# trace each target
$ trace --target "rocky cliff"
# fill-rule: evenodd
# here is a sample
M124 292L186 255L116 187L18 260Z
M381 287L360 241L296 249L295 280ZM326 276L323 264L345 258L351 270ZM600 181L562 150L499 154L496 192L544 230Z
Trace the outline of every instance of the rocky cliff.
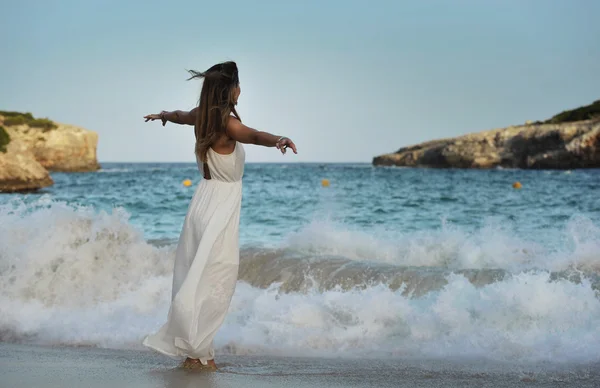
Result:
M525 125L515 126L470 134L454 138L436 140L400 149L394 153L378 156L372 160L375 165L447 168L490 168L499 167L533 169L561 169L594 168L600 167L600 120L590 108L600 106L600 100L590 106L563 112L544 123L539 122Z
M34 155L24 142L17 140L12 141L4 147L4 151L0 151L0 192L17 192L32 191L52 185L53 181L50 176L47 170L36 160Z
M47 119L35 119L30 113L6 112L0 112L0 192L26 191L48 186L53 183L47 171L81 172L94 171L100 168L96 155L98 140L97 133L74 126L52 122Z
M15 119L16 115L12 111L13 116L3 116L0 111L0 125L4 126L11 139L19 139L30 149L42 166L51 171L79 172L94 171L99 169L96 153L98 141L97 133L79 127L42 120L46 122L45 126L36 126L35 122Z

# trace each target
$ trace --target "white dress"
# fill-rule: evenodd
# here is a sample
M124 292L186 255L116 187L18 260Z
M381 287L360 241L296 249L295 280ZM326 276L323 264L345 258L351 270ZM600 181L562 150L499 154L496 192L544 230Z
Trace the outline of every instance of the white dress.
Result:
M242 179L244 171L245 152L241 143L236 143L234 152L224 155L209 149L207 156L211 179L202 179L195 191L187 212L176 251L172 289L172 299L167 321L157 333L147 336L143 341L143 345L175 359L186 357L199 359L204 364L214 358L213 340L217 331L225 319L237 281L239 262L239 224L242 193ZM198 170L203 171L203 163L197 158Z

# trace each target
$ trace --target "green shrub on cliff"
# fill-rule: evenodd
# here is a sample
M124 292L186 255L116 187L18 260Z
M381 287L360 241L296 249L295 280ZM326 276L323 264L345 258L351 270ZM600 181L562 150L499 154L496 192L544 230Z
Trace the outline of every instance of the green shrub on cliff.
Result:
M550 119L545 122L547 123L555 124L560 123L571 122L596 118L600 117L600 99L591 104L586 106L581 107L571 110L564 111L554 116Z
M10 116L5 118L4 123L6 126L10 126L26 124L27 123L27 119L23 116Z
M4 125L8 126L21 125L25 124L31 127L36 128L41 128L45 131L57 128L57 125L52 121L46 118L36 118L29 112L25 113L8 111L0 111L0 115L5 117L4 121Z
M0 152L6 152L6 147L9 143L10 141L10 137L4 128L5 127L0 126Z
M26 113L10 111L0 111L0 115L4 116L6 118L13 117L22 116L27 120L33 120L34 118L32 114L28 112Z
M39 119L35 119L31 120L27 123L30 127L41 128L45 130L49 130L57 128L56 124L52 121L46 118L37 118Z

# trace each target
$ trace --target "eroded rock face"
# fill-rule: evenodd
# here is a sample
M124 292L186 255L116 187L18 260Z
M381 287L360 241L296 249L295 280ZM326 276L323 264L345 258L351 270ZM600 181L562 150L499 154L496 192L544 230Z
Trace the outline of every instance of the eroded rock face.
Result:
M78 172L95 171L100 168L96 153L98 142L98 133L74 126L57 123L57 129L45 130L38 128L32 128L26 125L8 126L4 127L12 139L19 139L28 147L41 165L51 171Z
M492 168L497 167L535 169L567 169L600 167L600 119L559 124L548 124L516 126L470 134L456 138L436 140L401 149L394 153L378 156L373 159L373 165L426 167L443 168Z
M6 148L6 152L0 152L0 192L22 192L35 190L52 185L53 181L48 172L36 159L34 155L25 143L18 139L12 139Z
M33 127L23 122L35 125L32 115L24 114L20 123L13 118L12 123L0 114L0 126L2 130L0 138L0 192L14 192L31 191L52 185L53 181L48 171L81 172L98 170L100 167L97 161L96 151L98 142L98 137L97 133L74 126L55 123L45 120L52 125L40 128Z

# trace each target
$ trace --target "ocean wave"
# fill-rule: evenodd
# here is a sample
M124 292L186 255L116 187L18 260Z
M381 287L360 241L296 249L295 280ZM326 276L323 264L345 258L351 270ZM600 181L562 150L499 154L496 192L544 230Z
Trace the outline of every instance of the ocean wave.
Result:
M382 229L377 232L366 233L359 229L326 220L315 221L295 233L289 235L282 246L308 256L317 257L335 256L363 262L383 263L404 266L427 267L438 267L452 269L504 269L511 272L517 272L534 269L545 269L551 271L561 271L570 269L600 272L600 228L587 218L582 216L574 216L563 225L553 230L547 230L546 234L555 233L554 246L546 246L539 242L528 240L496 220L490 219L484 227L473 231L468 231L444 222L440 229L404 233Z
M278 355L421 358L481 358L508 361L592 362L600 360L600 328L596 323L600 316L600 299L587 280L578 284L563 280L552 280L548 273L521 273L504 280L478 288L462 275L452 274L447 277L447 286L418 298L404 296L401 289L394 291L384 285L348 290L336 289L323 292L315 288L303 293L281 293L277 284L265 289L259 289L244 283L239 284L228 316L216 342L222 351L238 354L256 353Z
M112 174L121 173L128 173L133 171L132 169L128 168L102 168L96 172L101 173Z
M360 289L322 291L315 288L302 292L282 292L276 284L264 290L243 282L238 284L228 315L215 340L217 354L339 357L430 358L479 358L503 361L600 362L600 329L597 324L600 317L600 302L597 294L586 280L578 284L563 280L552 280L549 274L524 273L478 288L461 275L448 275L446 287L417 298L404 296L401 289L394 291L383 284ZM125 292L119 300L75 308L45 306L39 303L1 300L0 335L4 341L135 349L141 349L140 342L145 335L156 330L164 323L168 309L168 278L156 278L133 292Z
M0 206L0 294L5 300L30 301L48 306L82 307L120 299L125 292L135 289L156 276L168 276L172 270L172 248L156 248L145 241L142 233L129 223L129 214L121 209L113 209L112 213L81 206L77 207L43 197L34 202L26 203L19 200Z
M330 224L313 223L284 240L280 248L247 248L242 251L239 282L226 320L215 340L218 353L366 357L482 357L503 360L586 362L600 360L600 302L597 267L597 228L583 218L569 221L562 230L573 243L563 249L548 249L507 234L483 230L471 233L455 229L411 234L400 240L384 239ZM16 200L0 206L0 340L7 341L141 349L141 338L159 328L166 318L169 306L174 246L145 242L142 233L130 224L128 214L120 208L107 213L88 207L77 207L43 197L29 204ZM527 246L533 254L514 254ZM478 251L469 256L469 249Z
M241 253L239 272L239 279L255 287L264 289L276 284L281 292L305 292L316 289L322 291L336 289L349 290L355 288L366 288L381 284L393 291L401 289L404 296L419 297L433 291L438 291L447 285L447 276L456 275L464 276L475 288L508 280L514 275L525 273L546 273L554 280L562 279L575 283L579 283L586 279L594 290L600 290L600 273L572 268L566 270L553 272L546 270L526 270L514 273L504 269L494 268L452 269L445 267L432 267L402 266L385 263L358 261L340 257L330 257L300 256L297 252L285 250L261 249L246 249Z

